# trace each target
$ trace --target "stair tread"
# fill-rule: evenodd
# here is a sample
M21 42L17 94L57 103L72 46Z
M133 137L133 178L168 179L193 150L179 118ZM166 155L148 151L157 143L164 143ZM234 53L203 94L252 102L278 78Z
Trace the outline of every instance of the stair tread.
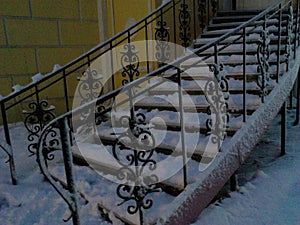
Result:
M238 22L219 23L215 24L209 24L207 28L208 31L214 29L221 29L225 27L231 27L233 28L243 24L245 22L241 22L237 21ZM278 25L278 19L270 19L269 21L268 19L267 25ZM259 25L263 25L264 21L262 19L261 21L257 21L253 23L249 24L248 28L249 27L251 27ZM283 20L282 25L286 24L286 21L284 21Z
M197 38L194 43L195 48L196 47L204 45L210 42L216 41L219 38L214 37L212 38ZM233 41L235 41L235 44L241 44L243 43L243 39L242 36L238 35L235 35L222 41L220 44L227 44ZM247 45L249 44L253 44L257 43L260 36L259 34L253 34L247 37ZM278 40L278 38L273 36L270 37L271 43L269 44L274 45L272 44L277 44ZM281 37L282 42L285 42L286 38L284 35L283 37Z
M105 146L97 144L83 143L79 143L79 147L74 145L72 148L72 153L74 158L82 163L85 162L91 167L98 172L105 173L115 176L120 173L121 166L113 157L109 152L105 150ZM171 177L171 178L160 183L160 186L167 188L172 188L176 195L180 193L184 189L182 184L178 183L176 177ZM99 149L104 148L100 156ZM174 160L174 163L178 163L178 160ZM165 189L164 191L169 191ZM171 157L173 156L168 156Z

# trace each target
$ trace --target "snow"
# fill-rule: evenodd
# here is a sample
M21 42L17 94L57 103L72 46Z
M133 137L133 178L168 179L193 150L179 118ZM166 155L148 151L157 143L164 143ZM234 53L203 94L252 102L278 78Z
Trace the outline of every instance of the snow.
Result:
M287 154L283 157L278 157L280 151L278 138L280 130L279 122L280 118L275 120L268 133L263 136L262 141L253 153L253 157L247 160L244 167L238 172L238 178L244 185L239 187L238 192L230 193L230 197L209 206L200 216L194 225L201 224L275 224L300 224L300 199L299 195L300 185L299 173L300 169L300 141L299 137L300 131L300 126L292 127L291 125L294 115L294 111L288 115L288 122L289 126L287 144ZM0 150L0 224L11 225L20 224L25 225L72 224L71 220L65 224L61 219L68 217L69 212L65 203L44 178L40 172L36 163L34 157L28 158L27 143L26 138L27 134L22 123L10 125L19 183L16 187L11 185L8 164L4 164L7 158L4 152ZM78 189L91 201L87 204L81 202L82 224L108 224L99 215L96 209L98 203L109 205L109 208L120 212L126 210L125 205L119 208L115 205L121 201L115 194L115 184L104 179L86 167L75 166L74 171L77 178ZM147 213L147 220L152 219L168 209L174 198L162 193L156 193L152 196L155 205ZM61 163L56 163L51 170L56 176L63 176L64 169ZM3 128L0 126L0 140L3 140ZM111 212L110 218L118 223ZM198 166L196 165L189 165L190 168Z
M299 136L300 132L300 126L290 127L293 120L293 114L289 114L289 127L287 141L287 153L285 156L278 158L280 144L278 140L280 136L279 118L276 119L268 133L263 137L263 141L254 151L255 159L250 159L246 168L249 181L243 186L238 188L238 191L230 193L230 197L211 205L203 211L194 225L207 224L212 225L266 224L283 224L290 225L295 224L300 224L300 179L299 175L300 169L300 154L299 150L300 142ZM245 175L243 170L238 176Z

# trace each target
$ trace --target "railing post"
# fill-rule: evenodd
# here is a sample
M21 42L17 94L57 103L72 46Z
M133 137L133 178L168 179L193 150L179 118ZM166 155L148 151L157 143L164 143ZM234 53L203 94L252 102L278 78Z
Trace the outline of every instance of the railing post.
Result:
M296 24L295 29L294 44L294 58L295 60L297 56L296 55L297 41L299 34L298 32L299 28L299 0L297 0L296 9Z
M296 114L296 118L294 124L293 124L294 126L299 125L300 109L300 67L298 70L298 79L297 77L298 84L296 85L297 89L297 93L296 95L297 99Z
M64 161L67 184L68 189L71 195L71 198L73 202L73 208L71 209L72 213L73 224L76 225L80 225L80 220L78 203L76 187L75 186L74 174L73 169L73 159L71 147L70 136L70 129L68 124L68 120L66 117L62 120L58 122L60 122L60 132L62 144L62 149Z
M279 17L278 24L279 22L278 27L278 41L277 58L277 69L276 80L277 84L279 82L280 70L280 66L281 64L280 62L281 58L280 60L281 52L281 35L282 31L281 33L282 28L281 30L282 20L282 4L280 4L279 7Z
M246 28L243 28L243 122L246 122L247 112L247 85L246 68Z
M280 154L281 156L285 155L286 151L286 112L287 108L286 105L286 101L284 101L284 102L281 109L281 154Z
M11 147L11 143L10 135L9 130L7 117L4 103L2 103L1 106L1 111L3 124L5 136L6 143ZM15 166L13 153L13 149L11 148L11 151L9 157L10 170L12 183L13 185L17 185L17 181L15 169Z
M180 117L181 136L182 160L183 160L183 177L184 187L188 186L187 185L187 169L186 165L187 161L187 156L185 142L185 126L184 115L184 111L182 95L181 79L181 75L182 71L179 69L177 69L178 83L178 93L179 99Z
M230 190L233 192L237 190L237 180L236 173L234 173L230 178Z
M70 109L69 108L69 99L68 88L66 76L66 72L67 71L63 70L63 81L64 93L65 97L64 95L66 107L67 113Z

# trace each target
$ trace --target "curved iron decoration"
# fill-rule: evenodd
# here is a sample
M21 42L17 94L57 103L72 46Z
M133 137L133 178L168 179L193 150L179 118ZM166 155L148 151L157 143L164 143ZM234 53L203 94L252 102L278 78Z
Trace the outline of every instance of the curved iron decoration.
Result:
M117 186L117 196L124 200L117 205L128 203L127 212L132 215L139 213L140 224L144 224L143 210L151 208L153 204L153 200L147 197L151 193L160 191L161 190L155 186L158 181L158 177L154 174L148 175L144 170L153 171L156 169L156 161L152 159L155 148L155 139L146 123L146 118L144 114L138 113L133 119L128 116L124 116L119 119L123 127L127 128L125 132L118 134L118 137L113 146L112 152L114 157L120 165L121 167L117 176L120 181L125 182Z
M285 53L286 61L286 69L288 72L290 63L290 58L292 54L293 35L293 22L294 20L293 7L290 7L289 11L287 27L286 26L287 32L287 39L285 48L286 54Z
M191 37L191 26L190 28L191 22L191 16L188 4L184 1L183 2L180 6L179 13L179 18L180 28L179 26L180 31L179 36L182 41L182 45L183 47L187 47L190 45Z
M206 99L209 104L207 110L207 114L211 116L213 115L214 119L212 118L207 119L206 124L208 134L212 135L212 143L218 145L218 149L220 149L221 143L226 137L226 133L227 123L229 122L228 101L230 97L229 90L229 83L227 77L226 79L227 74L225 73L223 64L213 64L209 66L209 70L214 73L214 78L209 78L205 86L205 95Z
M80 225L79 215L79 211L77 199L77 192L75 186L73 170L72 164L73 162L72 155L72 151L70 147L70 129L68 123L68 119L69 118L65 117L60 120L56 119L47 125L43 128L38 144L37 153L37 161L39 165L40 169L42 173L49 182L55 189L68 205L71 212L71 216L63 221L66 222L73 218L73 225ZM54 158L53 151L61 150L63 154L67 184L67 189L59 184L58 179L51 174L48 169L48 160L52 160ZM55 138L51 136L58 137L57 132L61 133L59 134L60 138ZM56 126L59 127L59 131L54 130Z
M31 112L25 111L22 112L27 115L24 122L26 128L29 133L28 137L27 138L30 143L28 147L28 151L30 152L30 156L32 156L36 154L37 146L41 131L42 131L46 124L47 124L55 118L55 115L51 112L56 108L53 106L47 107L49 106L47 101L45 100L41 100L43 101L31 102L29 105L29 109L31 109Z
M40 137L40 141L42 141L43 145L43 147L42 152L47 165L48 165L47 161L51 161L54 160L55 157L54 152L62 149L61 146L60 138L58 134L58 131L56 127L56 124L55 124L47 127L47 129L45 129L43 137L41 135Z
M267 96L268 92L267 87L268 87L268 83L270 79L269 69L270 67L269 63L270 51L270 40L269 33L267 29L261 31L260 37L258 41L257 57L258 61L259 64L257 68L257 72L261 74L259 74L257 80L257 84L260 89L260 97L262 97L262 102L264 102L264 97Z
M9 163L10 167L10 171L12 183L14 185L18 184L17 183L17 177L16 173L14 160L12 147L6 143L1 141L0 142L0 149L1 149L7 154L8 158L9 159L5 162L8 163Z
M157 51L155 55L158 62L160 62L160 64L158 65L162 66L169 60L171 55L170 52L170 45L169 47L170 38L169 27L167 26L167 22L163 20L162 16L161 15L161 20L157 22L155 35L156 45L156 49Z
M200 28L202 29L202 33L206 25L207 11L206 12L207 7L207 3L206 0L198 0L198 17L200 24Z
M80 105L83 105L103 95L104 90L104 86L101 80L104 77L100 74L99 74L97 70L93 69L93 70L89 68L88 70L83 72L81 77L76 79L80 81L77 89L78 91L79 96L81 99ZM104 111L104 106L96 106L96 109L92 111L91 109L87 109L81 113L81 120L85 120L86 121L91 117L93 117L95 112L95 118L96 124L100 124L102 119L100 111ZM92 121L94 120L89 120Z
M217 12L218 5L218 1L216 0L211 0L211 4L212 8L213 16L215 16Z
M136 77L140 75L139 70L139 61L138 52L140 51L137 51L135 45L134 45L130 43L124 45L124 51L119 52L122 54L121 59L121 65L123 69L122 73L122 77L126 78L122 80L122 85L124 85L133 81L134 79L134 77ZM127 77L126 79L127 76L129 79L128 81Z

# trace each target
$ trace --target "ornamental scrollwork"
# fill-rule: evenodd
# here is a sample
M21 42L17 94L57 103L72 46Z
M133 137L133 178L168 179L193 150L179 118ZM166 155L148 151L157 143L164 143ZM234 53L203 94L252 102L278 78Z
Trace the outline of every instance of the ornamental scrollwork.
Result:
M269 69L270 67L269 63L270 51L270 39L268 30L267 29L261 31L260 37L258 41L258 47L257 52L258 64L257 71L259 74L257 80L257 84L260 89L260 95L263 101L264 97L268 94L267 86L268 88L268 83L270 79Z
M156 168L156 161L152 158L155 148L155 139L146 123L146 118L144 114L139 113L132 118L128 116L124 116L120 118L120 123L122 127L126 129L125 131L120 134L116 134L118 137L113 146L112 151L114 157L121 167L119 170L117 177L122 183L118 185L116 192L123 201L117 205L121 205L127 202L127 212L132 215L139 213L140 220L140 224L143 224L143 211L152 207L154 201L147 196L154 192L158 192L159 190L156 186L158 178L153 172Z
M27 138L30 143L28 147L28 151L30 152L30 156L36 155L37 147L41 132L46 125L56 117L52 111L56 108L53 106L49 106L47 101L46 100L42 100L42 101L33 102L29 103L29 107L30 111L23 110L23 114L27 115L25 118L24 123L25 127L29 133L28 137ZM56 134L52 133L52 137L56 137Z
M218 7L218 1L216 0L211 0L212 11L214 16L216 15Z
M122 73L122 77L124 78L122 82L122 85L124 85L128 83L133 81L135 77L139 76L140 75L139 70L139 64L140 64L138 55L139 51L137 51L135 45L128 43L129 44L125 44L123 48L125 49L120 52L122 54L121 59L121 65L123 69Z
M285 59L286 64L286 68L287 72L289 70L290 58L292 54L293 30L293 22L294 20L293 7L290 7L289 11L287 27L287 39L285 48L286 54L285 53L286 61Z
M214 73L214 78L209 78L205 86L205 95L206 99L209 104L207 110L207 114L211 116L211 118L207 119L206 124L207 129L207 133L211 135L212 139L212 143L218 145L218 149L220 149L221 143L226 137L226 132L227 124L229 121L228 104L229 96L230 98L229 91L229 85L227 77L226 79L227 74L225 73L223 64L212 64L210 67L210 72Z
M180 28L179 26L180 31L179 35L181 42L182 40L182 45L183 47L187 47L190 45L191 37L191 15L188 4L184 1L183 2L180 6L179 13L179 18Z
M155 30L156 50L157 50L156 54L156 58L159 63L160 61L160 65L162 65L167 62L170 58L170 45L169 47L170 38L169 27L167 26L167 22L162 19L157 22L157 24Z
M52 124L46 128L41 136L42 138L41 142L43 147L42 150L43 157L45 161L45 164L48 165L48 161L54 160L55 156L54 152L62 149L61 146L60 138L58 134L59 130L54 126L57 124Z
M77 92L80 98L80 105L83 105L103 95L104 90L104 86L102 82L100 81L103 79L103 75L102 75L97 72L98 71L90 68L83 72L81 77L77 78L80 81L78 85ZM86 121L90 118L96 114L96 116L99 114L98 109L101 106L97 106L95 110L92 110L90 107L83 110L82 109L81 116L81 120L85 120ZM100 119L99 118L95 117L96 121Z
M207 5L206 0L198 0L198 16L200 27L202 30L203 31L206 25L207 9Z

